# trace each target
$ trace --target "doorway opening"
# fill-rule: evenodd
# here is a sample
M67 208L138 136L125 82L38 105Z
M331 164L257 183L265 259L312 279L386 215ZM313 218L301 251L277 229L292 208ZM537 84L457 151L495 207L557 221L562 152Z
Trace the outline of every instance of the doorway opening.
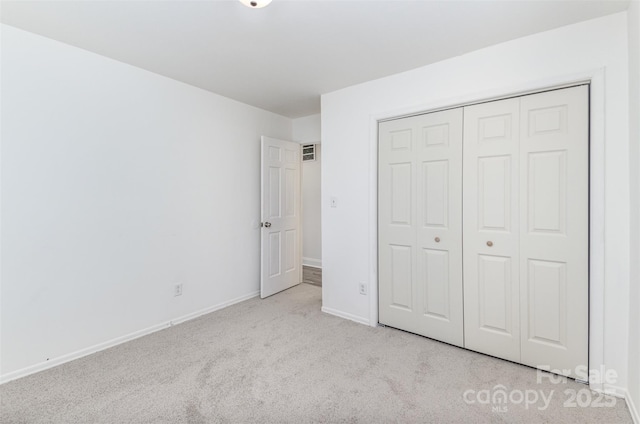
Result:
M322 254L321 231L321 144L302 144L302 213L303 251L302 255L303 271L303 282L317 286L322 286Z

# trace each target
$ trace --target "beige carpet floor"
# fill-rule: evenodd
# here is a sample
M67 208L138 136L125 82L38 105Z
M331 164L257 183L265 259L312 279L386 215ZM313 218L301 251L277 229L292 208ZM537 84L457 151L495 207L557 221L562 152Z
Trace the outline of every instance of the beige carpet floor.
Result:
M536 383L536 370L465 350L390 328L372 328L321 313L321 288L306 283L264 300L253 299L64 365L0 386L0 423L295 423L318 422L355 423L468 423L483 422L630 423L631 419L624 401L593 396L588 406L564 406L570 399L565 390L580 392L587 387L570 380L564 384ZM498 385L503 385L513 400L502 404L480 403ZM546 410L542 400L525 408L525 402L517 402L529 390L553 396Z

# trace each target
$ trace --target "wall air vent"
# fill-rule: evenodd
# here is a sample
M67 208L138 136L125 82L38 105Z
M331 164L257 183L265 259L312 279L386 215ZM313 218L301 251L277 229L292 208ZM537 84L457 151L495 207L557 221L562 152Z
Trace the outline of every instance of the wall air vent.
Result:
M316 159L316 146L317 145L313 144L302 145L302 161L315 161Z

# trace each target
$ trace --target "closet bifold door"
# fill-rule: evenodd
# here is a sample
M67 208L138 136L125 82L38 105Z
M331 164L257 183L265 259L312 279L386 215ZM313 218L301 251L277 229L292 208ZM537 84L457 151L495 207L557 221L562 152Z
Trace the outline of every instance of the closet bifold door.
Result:
M520 230L518 209L519 199L519 99L509 99L464 107L463 235L464 255L464 327L466 348L513 361L520 362L520 340L519 237Z
M588 188L588 86L584 85L466 107L464 113L463 221L465 342L466 348L572 377L579 377L580 367L588 365L588 215L589 211Z
M520 190L522 194L520 216L520 261L522 352L521 363L536 367L550 368L561 374L576 378L576 366L588 366L588 266L589 244L588 236L589 216L588 184L589 180L588 85L574 87L521 97L520 163Z
M460 346L463 344L462 241L462 108L450 110L379 123L378 239L379 263L379 319L380 323Z

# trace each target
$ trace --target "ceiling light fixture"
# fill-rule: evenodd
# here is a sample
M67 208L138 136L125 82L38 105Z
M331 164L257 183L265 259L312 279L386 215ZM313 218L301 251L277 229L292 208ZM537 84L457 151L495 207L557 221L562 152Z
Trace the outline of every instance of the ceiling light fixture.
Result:
M262 8L270 4L272 0L239 0L241 3L248 7L253 8Z

